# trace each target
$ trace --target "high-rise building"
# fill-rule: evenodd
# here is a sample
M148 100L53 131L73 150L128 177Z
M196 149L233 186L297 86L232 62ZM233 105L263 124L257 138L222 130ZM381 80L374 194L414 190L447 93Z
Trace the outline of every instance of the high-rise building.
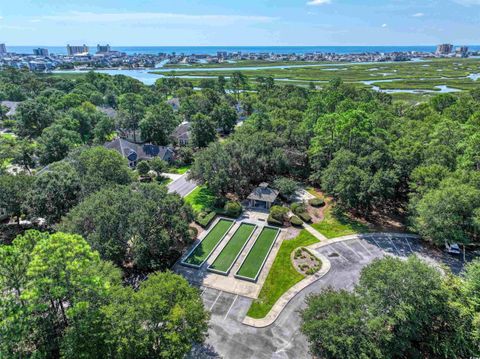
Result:
M438 45L437 48L436 53L440 55L447 55L452 53L453 51L453 45L451 44L440 44L442 45Z
M0 43L0 54L5 54L7 53L6 46L4 43Z
M468 55L469 50L468 46L461 46L456 49L457 56L458 55L462 57L467 57Z
M37 49L33 49L33 54L37 56L48 56L49 54L49 52L47 48L35 48Z
M101 45L97 44L97 54L106 53L112 52L109 44L105 45Z
M82 46L73 46L67 45L67 53L70 57L71 56L82 54L88 54L89 50L88 46L85 45L85 44Z

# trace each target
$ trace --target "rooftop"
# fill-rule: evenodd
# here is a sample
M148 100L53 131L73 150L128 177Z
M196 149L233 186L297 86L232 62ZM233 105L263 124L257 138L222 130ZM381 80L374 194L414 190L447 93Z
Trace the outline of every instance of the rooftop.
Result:
M261 183L257 188L253 190L251 194L246 198L250 200L263 201L273 203L276 199L278 197L279 191L276 190L269 187L267 183Z

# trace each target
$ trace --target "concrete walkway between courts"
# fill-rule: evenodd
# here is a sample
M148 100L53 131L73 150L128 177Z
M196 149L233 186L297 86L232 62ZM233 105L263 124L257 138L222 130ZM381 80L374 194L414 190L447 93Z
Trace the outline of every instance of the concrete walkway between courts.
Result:
M302 280L292 287L280 297L266 316L260 319L255 319L247 316L243 321L243 324L253 327L262 328L272 325L289 302L299 293L306 288L326 275L331 270L331 263L328 258L316 251L318 249L322 247L331 245L335 243L356 239L379 238L388 238L392 236L407 238L418 238L419 236L411 234L389 233L377 233L357 234L349 235L332 239L328 239L308 224L304 224L305 229L321 241L306 247L313 254L322 261L322 266L320 270L313 275L309 276Z

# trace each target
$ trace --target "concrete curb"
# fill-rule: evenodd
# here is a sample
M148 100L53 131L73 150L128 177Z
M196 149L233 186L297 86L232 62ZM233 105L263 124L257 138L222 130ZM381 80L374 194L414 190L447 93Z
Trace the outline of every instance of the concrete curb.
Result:
M304 279L296 284L292 287L280 297L266 316L260 319L256 319L246 316L242 323L249 326L257 328L263 328L272 325L286 306L298 293L324 276L328 273L331 267L330 261L324 256L315 252L311 252L322 261L322 267L318 273ZM320 242L304 247L313 251L319 248L332 244L353 239L365 239L375 237L379 237L388 238L392 236L406 238L420 238L420 236L414 234L398 233L368 233L364 234L356 234L344 236Z

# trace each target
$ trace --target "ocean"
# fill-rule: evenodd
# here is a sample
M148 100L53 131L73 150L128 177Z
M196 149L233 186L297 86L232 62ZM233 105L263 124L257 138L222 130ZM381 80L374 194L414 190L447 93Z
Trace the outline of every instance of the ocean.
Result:
M255 53L300 54L316 52L325 53L350 54L356 53L375 52L383 53L416 51L419 52L434 52L437 46L112 46L111 49L129 54L156 54L160 53L193 54L202 54L215 55L220 51L232 52ZM7 46L7 51L22 54L29 54L33 53L33 49L38 47L47 48L51 54L66 54L66 46L40 46ZM480 45L473 45L468 47L474 51L480 51ZM95 54L96 50L96 46L90 46L90 52Z

